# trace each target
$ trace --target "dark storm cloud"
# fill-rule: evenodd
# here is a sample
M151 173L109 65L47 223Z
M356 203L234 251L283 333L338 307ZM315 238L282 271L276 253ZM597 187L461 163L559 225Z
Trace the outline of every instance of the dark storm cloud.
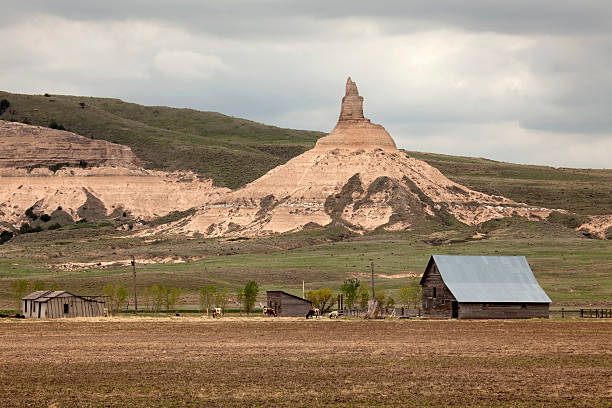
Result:
M612 31L612 10L608 1L532 0L498 1L486 0L443 1L439 0L417 1L384 1L380 2L347 0L337 1L318 0L305 2L272 0L260 1L245 0L235 1L217 1L183 0L176 1L148 0L85 2L70 0L21 1L18 7L7 7L4 14L4 21L19 15L40 13L51 14L68 18L91 20L149 19L189 25L193 28L224 36L256 35L261 36L278 34L293 35L314 31L311 20L322 21L341 18L362 17L385 20L386 28L394 32L409 32L428 25L449 25L472 31L487 31L505 33L582 34Z

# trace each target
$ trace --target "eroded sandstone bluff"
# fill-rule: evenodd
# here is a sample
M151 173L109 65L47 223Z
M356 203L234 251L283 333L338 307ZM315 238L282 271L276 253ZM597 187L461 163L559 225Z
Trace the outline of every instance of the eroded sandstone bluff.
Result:
M0 168L29 168L62 164L88 166L98 166L103 165L130 168L136 168L141 165L140 161L129 147L102 140L94 140L66 131L57 130L39 126L33 126L15 122L8 122L0 120Z
M363 98L359 95L356 84L349 77L346 84L346 93L342 100L340 117L332 132L319 140L314 148L292 159L239 190L226 194L218 200L205 203L190 217L159 228L152 233L168 232L189 234L198 233L208 236L243 236L296 231L308 226L324 226L337 222L358 233L381 228L389 230L405 230L426 222L438 221L449 224L455 220L473 225L495 218L518 215L534 219L543 219L552 211L544 208L531 208L500 196L492 196L471 190L453 182L427 163L410 157L398 150L392 138L383 126L373 123L363 115Z
M126 215L131 219L146 220L165 215L173 211L182 211L201 205L202 202L219 199L228 189L214 187L211 180L200 180L196 175L186 172L169 173L142 169L140 161L128 147L104 141L91 139L69 132L11 122L0 121L0 229L19 228L22 224L32 222L25 213L29 208L36 214L52 214L51 225L59 219L77 221L84 219L91 220Z

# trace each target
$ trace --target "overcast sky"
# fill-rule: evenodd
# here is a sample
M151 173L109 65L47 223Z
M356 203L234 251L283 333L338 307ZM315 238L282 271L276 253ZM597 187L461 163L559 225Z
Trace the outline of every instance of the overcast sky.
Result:
M351 75L365 99L364 114L374 122L384 125L400 147L412 150L485 157L497 160L568 167L612 167L612 3L608 1L521 0L405 1L205 1L201 0L81 1L0 1L0 89L20 93L48 93L111 97L149 105L164 105L214 111L284 127L330 131L336 123L347 75Z

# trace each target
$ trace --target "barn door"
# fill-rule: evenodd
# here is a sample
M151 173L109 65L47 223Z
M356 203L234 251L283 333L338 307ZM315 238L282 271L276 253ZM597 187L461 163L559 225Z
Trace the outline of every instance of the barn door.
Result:
M452 301L452 305L451 303L452 309L452 318L458 318L458 302L456 301Z

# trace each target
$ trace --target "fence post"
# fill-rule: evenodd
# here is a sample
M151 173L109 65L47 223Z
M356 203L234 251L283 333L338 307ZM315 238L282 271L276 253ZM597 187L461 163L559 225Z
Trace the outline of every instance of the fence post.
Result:
M564 312L564 308L561 309L562 315L562 316L560 317L565 318Z

